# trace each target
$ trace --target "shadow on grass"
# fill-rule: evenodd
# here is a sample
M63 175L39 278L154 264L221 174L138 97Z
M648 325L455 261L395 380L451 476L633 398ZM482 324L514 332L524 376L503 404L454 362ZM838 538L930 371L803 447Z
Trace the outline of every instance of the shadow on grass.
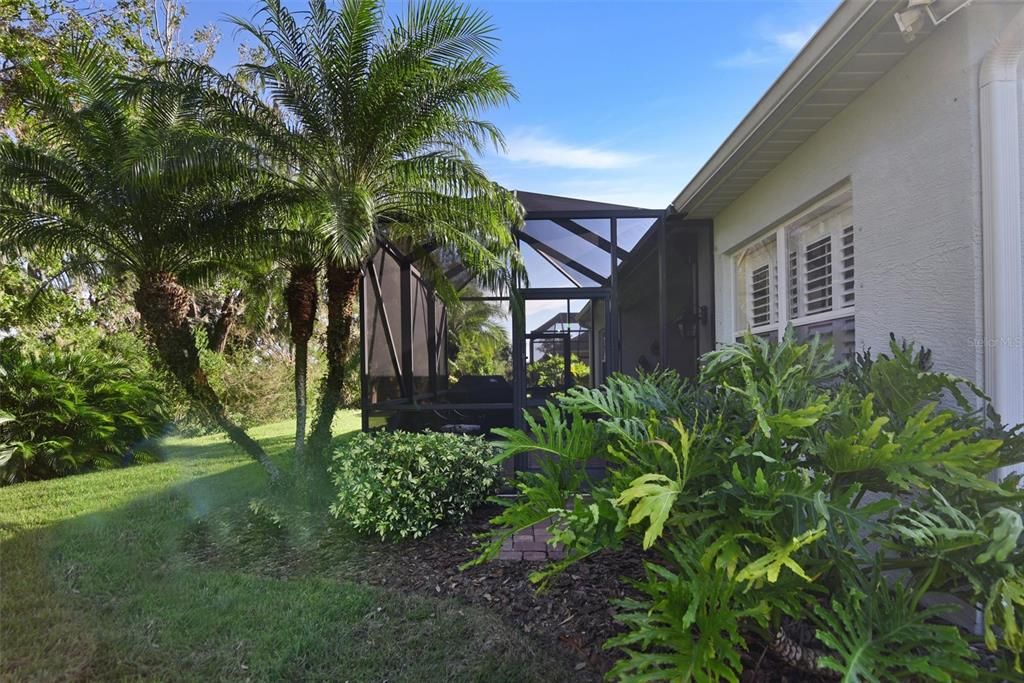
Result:
M209 438L210 442L199 445L192 445L192 439L175 439L160 448L161 456L165 459L201 459L222 458L232 456L244 455L242 451L233 443L215 434L216 440L207 437L202 437L204 441ZM260 443L271 457L276 461L291 461L293 453L293 438L287 435L264 439L260 439Z
M316 557L318 543L330 542L334 554L350 553L357 564L365 544L330 527L327 517L309 508L300 494L267 491L265 474L254 464L241 460L229 445L209 444L191 453L187 442L169 447L170 457L184 469L186 480L111 507L14 534L0 545L4 579L0 588L3 650L2 677L19 680L155 678L161 680L213 679L395 681L454 680L519 681L572 680L572 672L554 643L541 645L504 625L494 614L447 600L408 595L331 579L312 573L291 573L296 561L288 552ZM279 458L289 457L291 441L285 435L263 441ZM204 542L224 555L223 562L198 562Z

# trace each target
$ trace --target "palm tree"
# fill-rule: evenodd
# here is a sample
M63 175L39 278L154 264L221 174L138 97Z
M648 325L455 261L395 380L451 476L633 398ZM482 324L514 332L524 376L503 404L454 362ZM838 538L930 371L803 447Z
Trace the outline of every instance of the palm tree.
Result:
M310 212L300 205L275 214L274 221L255 236L255 244L246 245L246 259L240 262L223 264L222 270L231 276L219 282L221 289L226 284L231 288L225 296L221 291L209 298L208 306L220 307L219 313L208 313L213 320L206 323L209 350L218 353L224 352L224 335L229 333L240 307L247 314L252 307L258 314L247 316L245 330L259 334L279 320L278 316L282 311L276 304L283 303L283 312L288 325L294 359L295 427L294 455L297 473L306 465L304 452L308 414L307 388L309 343L314 331L319 305L319 279L328 249L325 239L310 219ZM268 258L267 243L273 245Z
M509 317L509 311L500 303L480 299L484 293L477 287L470 285L463 290L459 300L451 303L448 307L447 321L449 338L455 353L451 368L456 376L506 374L510 353L510 342L506 326L500 321Z
M230 78L193 63L191 76L203 79L201 94L210 110L210 122L236 139L252 142L259 158L272 167L289 169L292 181L323 207L318 220L330 239L330 255L325 265L328 321L326 344L328 366L308 447L321 455L330 443L332 417L343 398L345 366L356 349L356 304L361 268L384 238L412 245L427 245L458 255L471 271L504 283L518 258L509 227L521 220L521 208L512 194L489 180L471 155L504 143L497 128L477 117L484 109L508 102L515 92L501 69L490 62L496 42L487 15L444 0L413 1L402 16L386 19L383 0L343 0L337 9L327 7L326 0L310 0L308 11L293 14L278 0L263 0L254 20L232 19L268 56L265 64L242 64L237 71L251 82L261 83L271 105Z
M274 206L288 194L257 175L228 141L204 133L187 107L161 90L144 87L119 77L110 56L97 45L78 43L62 54L67 80L59 82L37 63L25 64L18 88L26 110L38 121L34 144L0 139L0 243L88 254L110 274L131 274L137 283L133 301L158 356L196 404L275 479L280 473L263 449L230 419L202 369L189 318L192 298L182 282L229 253L235 253Z
M286 228L281 234L280 245L275 256L280 267L288 271L288 281L283 291L295 359L294 382L296 405L295 455L297 466L303 466L308 403L307 381L308 369L308 345L314 330L319 304L318 282L320 272L327 257L328 245L317 225L316 214L301 208L292 212L288 218Z

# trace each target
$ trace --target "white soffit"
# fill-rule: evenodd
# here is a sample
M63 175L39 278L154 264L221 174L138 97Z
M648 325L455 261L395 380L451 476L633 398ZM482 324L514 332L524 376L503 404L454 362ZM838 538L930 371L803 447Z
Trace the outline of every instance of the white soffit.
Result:
M673 202L674 208L692 218L711 218L738 198L874 83L925 38L931 27L927 21L911 43L905 42L892 15L906 3L889 0L845 0Z

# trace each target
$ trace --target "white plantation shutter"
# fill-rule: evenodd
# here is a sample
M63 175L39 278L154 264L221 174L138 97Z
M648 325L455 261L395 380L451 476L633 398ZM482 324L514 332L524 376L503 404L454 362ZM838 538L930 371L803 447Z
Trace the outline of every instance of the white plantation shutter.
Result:
M841 242L841 269L839 281L840 285L840 308L851 308L855 302L854 259L854 228L851 224L842 229Z
M855 334L856 326L854 317L848 317L836 320L837 327L834 337L834 344L837 351L844 357L849 358L856 353Z
M822 341L831 341L837 354L842 357L851 357L855 351L855 318L851 317L839 318L795 327L796 336L799 341L807 340L815 336L819 337Z
M772 270L769 263L753 269L751 276L751 327L758 327L771 324L772 320Z
M743 250L736 257L737 329L757 329L775 324L778 320L778 294L775 246L776 241L774 235Z
M767 338L779 338L787 325L793 325L798 338L804 339L814 336L832 340L838 356L848 356L855 351L856 331L854 314L855 296L855 233L852 210L852 194L848 188L824 200L801 216L777 228L766 237L734 254L735 292L735 331L748 330ZM785 289L784 298L780 299L780 289Z
M831 236L826 236L807 245L804 251L804 261L803 282L805 294L804 299L804 312L808 315L832 310L832 241Z
M789 276L788 289L789 299L788 316L791 320L799 316L800 289L799 284L798 253L793 250L789 250L788 271Z
M787 237L790 247L788 268L790 293L789 308L790 318L795 322L804 317L828 313L853 306L854 290L852 207L846 205L823 216L806 221L790 228Z

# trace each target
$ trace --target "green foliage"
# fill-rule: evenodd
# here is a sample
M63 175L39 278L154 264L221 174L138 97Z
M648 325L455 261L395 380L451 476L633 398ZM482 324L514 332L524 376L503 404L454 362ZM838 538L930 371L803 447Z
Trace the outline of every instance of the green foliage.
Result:
M451 372L456 377L467 375L492 375L509 376L511 371L511 350L507 329L500 321L508 316L508 311L500 303L491 301L468 300L464 297L483 297L483 292L471 284L461 294L461 299L452 302L448 309L448 325L449 341L454 352L450 365Z
M508 377L511 371L511 347L507 340L499 341L495 338L475 338L471 335L460 339L456 358L448 363L453 380L467 375L474 376L481 376L494 375Z
M239 260L244 247L272 246L265 229L266 221L294 200L297 192L267 175L237 143L212 134L198 111L181 92L153 80L127 77L110 45L81 39L55 54L68 78L61 78L38 59L18 63L17 93L38 134L26 139L0 139L0 248L80 255L92 269L134 279L134 305L162 362L193 401L276 479L280 472L259 445L230 421L202 373L191 333L191 296L181 283L204 278Z
M894 334L890 336L890 353L880 353L873 357L869 351L855 354L850 366L844 373L843 380L856 386L859 395L870 395L877 406L879 412L901 422L906 421L925 404L943 399L952 399L960 410L969 417L977 412L977 406L972 403L972 399L985 399L984 395L977 386L966 380L947 373L934 371L931 351L903 341L897 342Z
M156 84L126 77L109 45L79 40L54 55L73 77L62 82L38 60L20 63L16 91L28 113L37 119L38 136L28 140L0 139L0 206L4 210L0 245L90 255L92 265L117 274L128 272L141 279L160 272L192 276L205 275L224 259L236 259L249 231L263 229L263 221L291 195L252 166L236 144L212 135L202 124L202 115L188 106L181 94Z
M818 639L834 653L821 658L821 665L842 675L842 683L923 680L950 682L976 678L977 674L972 664L974 655L955 626L935 623L935 618L957 608L950 605L921 609L918 597L902 582L889 583L878 577L864 592L855 585L848 586L842 595L831 600L829 609L819 606L814 609L820 624Z
M162 434L167 426L167 399L163 383L149 372L138 347L134 358L113 353L110 345L81 343L68 346L40 345L33 346L16 338L0 341L0 403L7 417L0 424L0 477L4 483L56 477L88 470L109 468L136 461L153 459L156 455L151 439Z
M118 69L136 73L160 60L186 56L206 62L213 56L221 36L214 23L193 30L186 38L180 34L187 12L184 0L4 0L0 5L0 122L21 139L37 133L33 118L16 95L16 87L10 87L21 75L13 65L37 60L49 71L63 78L70 75L59 58L60 53L76 41L84 38L108 45Z
M996 580L990 589L988 599L985 603L984 614L984 634L985 642L989 649L994 651L998 649L1001 641L1013 654L1015 672L1022 673L1022 653L1024 653L1024 577L1020 576L1013 567L1007 567L1006 575Z
M8 425L14 421L13 415L4 411L0 411L0 468L4 467L12 457L15 449L14 445L7 442L7 437L3 436L5 432L4 425ZM4 372L0 372L0 377L4 376Z
M705 356L697 383L687 384L671 373L611 378L600 389L572 388L527 419L527 431L501 430L503 457L529 451L545 454L541 472L518 479L519 495L494 521L498 527L481 559L493 556L510 533L549 518L554 540L566 545L567 559L534 575L542 583L581 557L634 542L650 556L640 598L624 602L618 618L630 630L608 644L626 654L612 673L621 680L739 680L743 652L753 640L777 648L784 618L818 626L818 639L800 665L817 672L829 668L845 672L849 681L962 680L975 674L965 634L934 622L945 610L921 606L925 593L940 593L984 606L987 646L1020 666L1024 597L1018 566L1024 566L1024 497L1015 474L997 482L988 478L994 467L1020 461L1013 434L1000 426L976 389L963 380L931 370L929 353L892 341L889 355L860 355L850 367L836 365L827 344L797 344L789 334L778 345L753 337ZM590 479L584 464L598 453L612 463L604 479Z
M580 678L559 642L537 640L485 605L468 605L460 599L368 585L360 577L388 577L390 561L381 566L380 544L338 528L292 488L266 490L264 476L220 436L167 440L167 462L0 489L0 601L2 605L0 679L7 681L54 681L87 678L213 681L477 681L547 683ZM251 430L274 458L287 461L293 425L287 421ZM359 414L346 410L336 424L336 434L358 430Z
M281 351L269 350L265 352L242 348L221 354L206 350L201 352L202 366L232 420L245 427L286 419L294 415L294 397L291 385L294 370L290 358Z
M449 302L458 295L444 273L455 260L489 289L509 288L523 268L512 228L522 222L523 209L513 193L491 180L475 160L485 149L504 145L500 130L484 118L486 111L514 99L515 92L502 69L492 61L497 45L494 28L486 14L447 0L412 1L402 12L391 15L383 0L332 3L310 0L304 9L291 9L278 0L261 0L252 18L232 17L231 21L260 54L228 76L192 60L176 64L172 91L189 93L211 129L250 151L254 166L271 169L300 196L311 222L324 241L328 271L341 274L328 286L329 372L321 386L317 415L308 446L319 457L327 445L333 413L341 394L345 363L355 356L349 315L359 271L385 238L396 245L431 245L417 259L417 269Z
M634 586L643 595L643 599L627 599L616 602L620 610L619 621L629 628L628 632L609 641L607 647L623 648L625 655L610 672L618 679L666 680L690 680L702 683L739 680L737 673L741 670L740 652L745 645L741 629L746 620L766 626L771 609L761 596L744 591L723 568L703 562L700 556L701 545L709 545L714 540L705 534L695 543L672 543L666 549L672 560L670 567L653 561L646 564L647 580Z
M345 521L358 531L392 539L423 536L444 521L459 519L491 493L496 482L497 470L492 461L496 450L480 437L434 433L379 432L371 434L358 434L335 451L332 475L337 491L337 499L330 509L334 516Z
M360 267L385 237L396 243L433 244L444 254L457 254L462 264L489 285L508 285L520 262L510 226L521 221L522 210L513 193L492 182L474 160L474 154L504 144L499 130L482 116L489 108L507 103L516 94L502 69L491 61L498 43L488 15L450 1L413 2L405 11L390 17L382 0L335 4L314 0L298 12L275 0L262 0L253 19L231 17L231 21L265 58L259 63L245 63L230 77L197 63L181 63L175 74L179 84L194 92L215 130L259 151L259 159L287 176L287 181L301 188L329 240L331 258L347 267ZM430 257L418 262L421 272L439 276L443 268ZM243 82L262 83L270 101L246 87ZM446 278L433 277L446 296L455 298Z
M662 534L664 525L681 490L679 482L661 474L646 474L634 480L631 487L622 492L615 501L618 507L625 508L635 501L635 506L627 522L630 526L649 518L649 526L643 538L643 547L647 550Z
M527 371L531 381L535 386L546 387L562 387L565 383L565 377L564 358L559 355L551 354L540 360L528 365ZM575 354L570 355L570 373L575 384L584 384L588 382L590 373L589 366L585 363Z
M130 328L132 315L128 296L120 279L106 276L101 272L89 267L84 258L69 254L59 257L44 252L19 250L18 258L9 258L0 253L0 335L10 333L62 343L76 339L84 332L101 330L108 334L120 332Z

